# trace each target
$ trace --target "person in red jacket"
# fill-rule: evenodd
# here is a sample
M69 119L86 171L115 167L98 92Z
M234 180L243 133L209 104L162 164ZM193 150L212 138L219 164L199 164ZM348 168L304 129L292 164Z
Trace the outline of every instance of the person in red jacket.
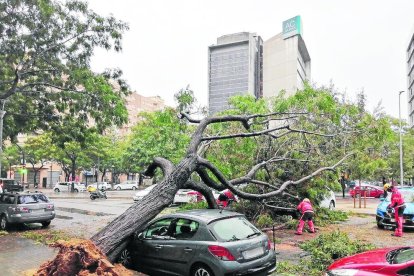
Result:
M394 187L390 184L385 184L383 189L387 192L391 192L392 194L391 198L391 202L388 206L387 209L394 209L394 214L396 223L396 227L395 232L391 236L402 237L403 229L403 213L405 209L405 204L403 195L400 192L396 187Z
M307 221L311 233L315 233L314 225L312 220L313 216L313 208L308 198L306 198L297 206L297 210L301 213L301 217L296 231L295 234L300 235L302 235L303 228L305 224L305 221Z

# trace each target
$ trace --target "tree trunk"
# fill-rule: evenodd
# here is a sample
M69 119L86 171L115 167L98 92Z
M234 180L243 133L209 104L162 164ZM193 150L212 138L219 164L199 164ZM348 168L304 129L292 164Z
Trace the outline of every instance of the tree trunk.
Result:
M164 179L146 196L140 201L134 204L109 224L91 238L91 239L111 261L115 261L118 255L126 246L131 235L135 232L143 229L146 224L154 218L165 208L172 204L176 192L187 182L197 165L197 157L194 155L190 155L185 158L174 168L170 174L165 175Z

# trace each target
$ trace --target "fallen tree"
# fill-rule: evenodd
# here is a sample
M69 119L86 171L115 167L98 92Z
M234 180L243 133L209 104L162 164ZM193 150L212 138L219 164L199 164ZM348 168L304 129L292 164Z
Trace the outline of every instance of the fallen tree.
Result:
M210 208L215 208L216 204L210 188L218 190L228 189L241 198L253 200L260 200L284 194L285 190L290 186L296 186L327 170L333 170L341 164L351 154L346 154L343 158L330 166L319 168L311 173L296 180L288 180L269 192L261 194L254 194L245 192L237 188L238 184L255 183L261 185L274 186L264 181L255 179L257 172L270 164L285 161L290 158L274 156L253 166L244 176L229 180L219 169L202 156L207 144L213 141L227 139L267 136L275 139L292 134L300 134L317 135L323 137L332 137L332 135L313 132L294 128L289 124L290 120L307 114L277 113L246 115L235 115L208 117L199 121L185 113L181 113L182 118L187 119L190 123L199 124L192 137L185 157L176 165L163 158L155 158L144 174L152 177L158 167L162 170L164 177L152 191L140 201L132 206L91 238L95 244L111 261L115 261L118 255L126 246L130 237L133 233L142 229L152 219L173 202L174 196L179 189L190 188L201 192L207 200ZM215 135L211 136L205 135L208 126L213 124L232 122L241 123L247 132L224 135ZM270 128L263 121L280 121L285 122L277 127ZM194 173L203 181L197 182L191 179ZM256 130L258 125L262 130ZM255 126L255 131L251 129Z

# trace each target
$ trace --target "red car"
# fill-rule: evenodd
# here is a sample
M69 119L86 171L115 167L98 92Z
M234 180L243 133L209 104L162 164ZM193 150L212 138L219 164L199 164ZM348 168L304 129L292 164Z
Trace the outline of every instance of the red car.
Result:
M414 247L410 246L405 247L383 248L361 253L340 259L329 266L326 275L331 276L380 276L414 275Z
M379 198L384 192L382 188L382 187L375 186L366 184L361 184L361 188L359 185L357 185L352 189L350 189L349 193L351 197L355 197L355 194L359 195L364 196L364 190L366 194L366 197L370 197ZM361 192L362 189L362 194Z

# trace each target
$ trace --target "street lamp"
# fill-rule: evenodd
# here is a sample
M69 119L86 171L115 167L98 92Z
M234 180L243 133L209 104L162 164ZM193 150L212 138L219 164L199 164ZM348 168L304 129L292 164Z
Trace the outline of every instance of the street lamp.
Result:
M400 141L399 145L400 151L400 185L403 186L403 159L402 141L402 130L401 113L401 94L405 92L406 91L399 91L399 137Z

